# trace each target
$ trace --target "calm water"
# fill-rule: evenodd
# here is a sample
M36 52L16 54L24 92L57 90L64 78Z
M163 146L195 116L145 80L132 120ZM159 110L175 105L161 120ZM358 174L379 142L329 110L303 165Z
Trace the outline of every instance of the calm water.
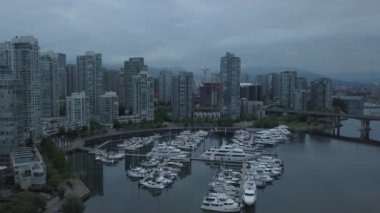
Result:
M360 134L359 130L361 127L361 122L358 120L353 119L350 119L342 121L343 126L341 130L342 137L343 136L354 137L359 138ZM370 133L370 138L375 140L380 141L380 121L370 121L370 126L372 129ZM365 115L373 115L380 116L380 109L376 108L377 109L365 109L364 112Z
M274 183L259 192L256 206L251 209L246 209L245 212L269 213L278 212L287 212L291 213L300 212L316 213L325 212L363 212L380 212L380 147L341 141L320 136L298 135L292 142L278 146L274 149L285 164L284 174ZM95 161L92 156L84 153L77 153L72 156L75 161L76 168L92 192L92 196L86 203L86 212L91 213L116 212L139 212L150 213L163 212L167 213L174 212L194 213L201 212L200 205L203 197L207 191L208 185L217 170L202 162L194 162L181 173L181 178L175 182L171 188L163 190L160 195L154 194L144 189L139 189L137 183L129 180L125 174L125 169L129 167L129 163L134 163L138 160L126 159L113 166L104 166L100 163ZM204 148L219 143L220 139L215 137L206 141L206 147L200 147L195 155L202 152Z

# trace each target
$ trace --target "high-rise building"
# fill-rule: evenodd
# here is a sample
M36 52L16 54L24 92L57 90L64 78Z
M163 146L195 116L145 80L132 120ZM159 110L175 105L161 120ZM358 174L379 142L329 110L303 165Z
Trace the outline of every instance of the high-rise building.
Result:
M219 100L219 96L220 84L218 83L204 83L199 87L200 93L200 100L199 102L201 107L210 108L217 108L218 106Z
M13 51L12 50L13 46L11 42L7 41L5 42L0 42L0 65L2 65L9 69L13 72L15 72L14 68L12 65L12 59L14 58L12 54Z
M119 98L119 105L124 107L125 109L126 96L125 94L126 90L125 79L124 77L125 73L122 67L121 70L119 72L119 76L118 89L117 94Z
M192 117L192 102L193 86L194 80L193 73L189 72L181 72L178 74L173 76L173 80L172 95L173 99L172 100L172 112L173 118L178 119L187 119Z
M61 88L60 88L62 80L60 74L58 70L58 54L54 52L50 51L40 55L40 61L41 83L41 116L45 118L50 117L58 117L59 115L60 99L59 101L60 96Z
M153 120L154 118L154 108L153 79L149 77L147 71L142 71L138 74L133 76L132 81L132 90L133 104L132 108L133 114L137 115L143 120Z
M280 94L280 106L286 108L291 108L291 105L293 101L292 98L292 93L295 88L296 90L296 86L297 72L295 71L285 71L280 73L280 83L281 87Z
M306 110L307 96L306 90L298 89L296 89L292 91L292 98L291 109L297 111L304 111Z
M310 96L311 104L311 109L317 111L324 111L330 108L331 108L332 104L333 88L333 83L331 79L325 78L322 78L312 81L311 86L311 92Z
M132 91L133 89L132 81L134 75L138 75L141 71L147 71L147 67L144 63L144 58L142 57L136 57L134 58L129 58L129 60L124 62L124 65L123 69L124 73L125 97L124 104L125 108L130 111L133 107L133 101L134 99Z
M271 98L270 99L269 82L269 75L265 74L260 74L256 76L256 84L257 84L261 85L261 89L260 93L261 93L260 95L263 99L264 102L267 103L269 102Z
M172 96L172 72L169 70L162 70L160 71L159 80L159 101L165 103L171 102Z
M100 119L101 123L111 125L115 119L116 120L118 117L118 113L119 113L118 109L119 109L118 97L115 91L109 91L104 94L100 96Z
M231 53L227 52L225 56L221 58L220 67L221 88L220 93L220 103L219 109L223 116L235 119L240 117L240 73L241 69L240 58L235 56Z
M17 36L9 42L0 43L0 63L4 65L10 69L12 73L15 73L17 79L20 79L22 83L23 99L23 108L25 109L26 127L28 131L37 132L41 132L41 98L40 94L41 92L39 60L39 49L38 40L32 36Z
M58 85L59 83L58 89L59 87L59 99L64 100L66 99L67 93L67 85L66 66L66 55L63 53L57 53L57 70L59 78Z
M276 101L280 99L280 94L281 88L280 81L280 74L278 73L271 73L267 74L260 74L256 76L256 84L260 84L261 86L261 93L262 101L266 104Z
M245 83L240 83L240 98L244 98L248 101L263 101L263 99L261 91L262 90L262 86L261 84Z
M274 101L276 101L280 99L281 84L280 83L280 74L278 73L272 73L268 74L268 92L269 100L273 102Z
M108 70L103 73L104 77L103 76L104 91L112 91L118 93L119 89L120 77L120 72L118 71L112 70ZM117 94L118 96L120 95L118 94Z
M302 77L297 77L296 82L296 89L305 90L307 90L307 82L306 78Z
M67 92L66 90L67 96L69 96L74 92L79 92L79 73L77 69L77 66L72 64L67 64L66 67L66 84Z
M66 99L66 121L69 127L81 127L86 126L88 125L90 120L89 101L88 97L86 97L86 93L83 91L81 92L73 92L70 97L69 95Z
M24 105L23 103L24 99L23 86L20 79L6 66L0 65L0 130L0 155L8 155L12 148L16 148L24 144L24 133L26 121Z
M103 93L103 77L102 56L100 53L96 53L89 51L84 55L77 56L77 70L79 74L79 87L80 91L85 91L87 96L89 100L90 114L93 116L98 115L99 109L99 98Z
M154 99L154 103L158 103L159 99L159 78L152 78L153 80L153 87Z

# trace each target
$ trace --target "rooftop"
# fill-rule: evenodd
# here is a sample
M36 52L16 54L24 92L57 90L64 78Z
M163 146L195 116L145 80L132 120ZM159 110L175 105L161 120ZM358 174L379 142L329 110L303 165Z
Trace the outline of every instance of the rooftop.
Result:
M13 163L14 164L18 164L30 162L42 161L42 159L39 153L35 148L25 147L18 147L20 148L15 148L11 150L11 159Z

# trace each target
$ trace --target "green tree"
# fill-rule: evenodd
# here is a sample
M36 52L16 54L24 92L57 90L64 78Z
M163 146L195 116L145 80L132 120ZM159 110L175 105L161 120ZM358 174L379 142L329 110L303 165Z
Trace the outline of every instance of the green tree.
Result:
M62 204L62 212L65 213L80 213L84 212L85 206L80 198L74 195L69 195L65 197L64 200Z
M115 119L113 122L113 128L117 130L119 130L122 126L119 121Z
M8 203L3 206L0 210L0 212L15 213L36 213L40 212L45 209L46 205L46 199L43 197L35 193L29 192L23 192L18 194L11 197L11 202Z
M70 177L73 173L73 166L71 161L66 160L65 156L63 151L58 148L53 142L51 138L43 138L40 145L40 150L45 162L47 169L47 184L55 188L59 183L61 181L65 178Z

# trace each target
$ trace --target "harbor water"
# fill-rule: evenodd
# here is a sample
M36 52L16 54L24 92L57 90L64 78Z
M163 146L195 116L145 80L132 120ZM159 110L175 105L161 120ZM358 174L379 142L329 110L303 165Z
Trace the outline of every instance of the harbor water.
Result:
M256 212L260 213L281 212L289 213L300 212L316 213L323 212L340 212L351 213L358 212L377 213L380 208L379 200L380 196L380 147L357 143L347 142L323 136L300 134L286 144L282 144L272 149L284 163L284 172L282 176L264 189L258 191L258 198L255 206L249 209L243 209L243 212ZM86 212L93 213L113 212L170 213L188 213L205 212L200 209L203 196L207 193L209 183L219 168L199 161L193 161L182 171L178 180L170 187L158 193L139 188L137 182L132 181L124 174L129 165L140 161L136 158L128 157L115 165L109 166L95 160L93 155L82 152L78 152L71 155L74 162L76 171L91 191L91 196L86 202ZM194 155L198 155L211 146L221 144L222 137L213 135L207 139L205 143L199 147Z

